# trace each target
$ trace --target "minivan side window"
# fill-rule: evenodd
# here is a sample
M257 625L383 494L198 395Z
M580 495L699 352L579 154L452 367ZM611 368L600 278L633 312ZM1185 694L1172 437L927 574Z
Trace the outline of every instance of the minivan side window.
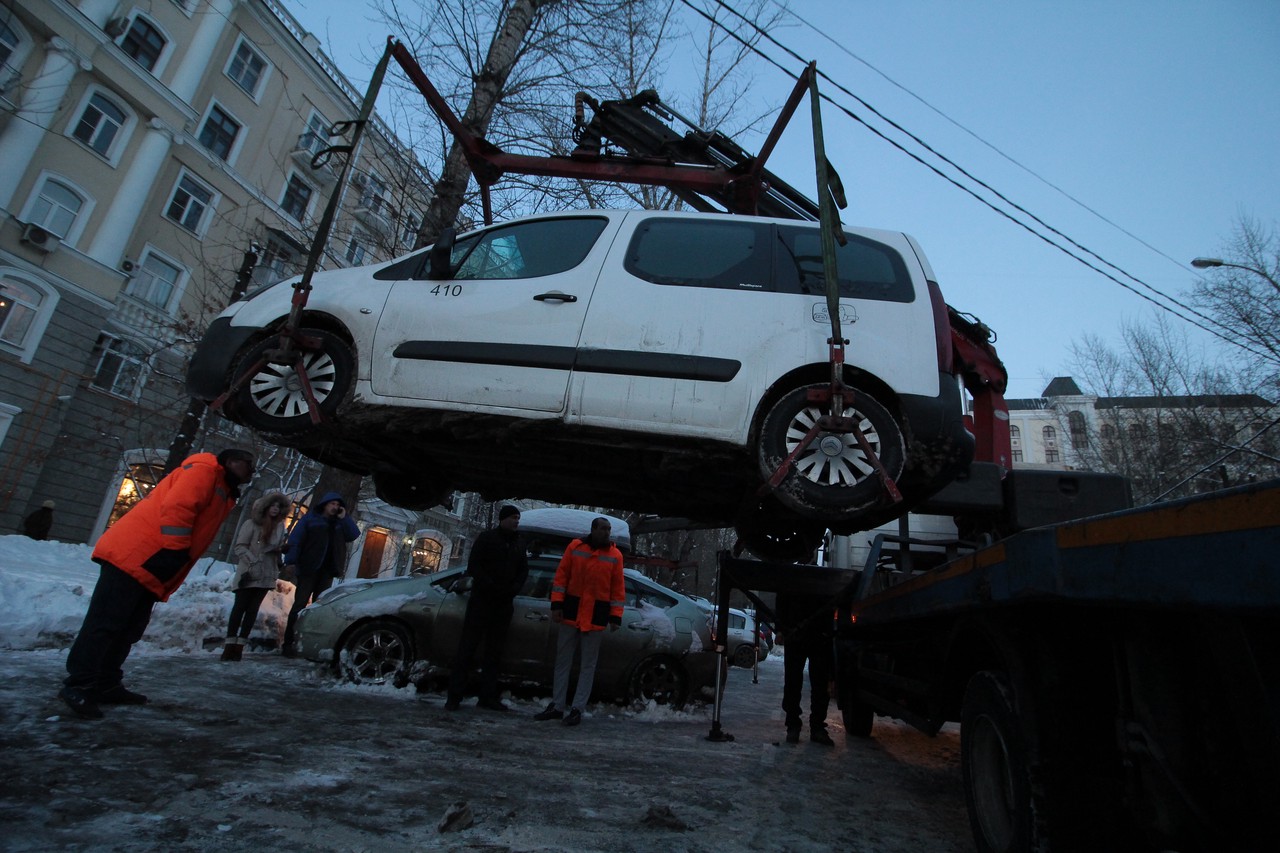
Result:
M526 279L552 275L567 271L582 262L605 227L607 220L603 218L574 218L528 222L489 230L460 241L455 248L453 259L455 266L460 261L454 280Z
M680 218L647 220L636 229L627 252L625 268L631 274L656 284L758 291L771 291L770 225L727 218L723 221L702 221Z
M907 303L914 301L914 290L909 272L899 253L888 246L853 234L846 234L848 241L844 247L836 245L837 269L841 297ZM802 228L779 226L780 250L777 255L777 289L782 292L821 296L825 294L825 278L823 268L820 231L816 228Z
M582 263L608 222L606 218L576 217L519 223L470 234L458 240L451 253L451 264L456 271L454 280L512 279L540 277L564 272ZM377 280L426 280L430 271L429 250L421 250L373 273Z

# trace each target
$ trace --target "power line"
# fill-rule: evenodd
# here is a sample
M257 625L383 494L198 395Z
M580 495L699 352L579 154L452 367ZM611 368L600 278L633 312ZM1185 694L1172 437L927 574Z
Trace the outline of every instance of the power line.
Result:
M1153 252L1175 264L1181 271L1186 272L1185 264L1172 257L1125 228L1004 151L997 146L949 115L903 84L896 80L867 60L852 51L828 34L797 14L779 0L768 0L782 11L829 43L835 48L866 67L871 71L921 104L1013 165L1022 170L1103 222L1109 225Z
M828 76L819 70L819 76L856 101L873 114L948 165L1010 206L1083 252L1160 297L1205 321L1199 322L1143 293L1041 233L943 172L883 133L853 111L823 93L819 96L879 137L987 207L1073 259L1157 307L1232 345L1237 346L1259 357L1274 358L1231 337L1229 328L1129 273L1049 224L986 183ZM775 59L688 0L681 0L684 4L766 61L790 76L796 76ZM802 57L722 0L715 0L716 4L744 22L764 38L801 63L808 64ZM1210 327L1206 323L1223 329L1226 334Z

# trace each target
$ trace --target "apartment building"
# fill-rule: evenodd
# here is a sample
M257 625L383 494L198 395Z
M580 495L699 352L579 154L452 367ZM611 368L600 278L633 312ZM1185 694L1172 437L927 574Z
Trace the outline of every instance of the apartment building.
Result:
M324 148L350 139L329 136L334 123L354 119L365 92L356 90L281 4L272 0L15 0L0 11L0 533L16 532L26 514L48 499L56 502L53 538L90 542L156 479L188 405L182 382L191 347L213 315L229 303L234 289L269 283L300 270L342 162L340 155L316 168L312 159ZM430 187L416 161L381 121L373 121L357 150L322 266L360 265L393 257L410 249ZM196 450L238 445L258 451L263 488L306 489L316 480L313 464L211 414L188 439ZM411 535L417 522L406 518L390 539Z

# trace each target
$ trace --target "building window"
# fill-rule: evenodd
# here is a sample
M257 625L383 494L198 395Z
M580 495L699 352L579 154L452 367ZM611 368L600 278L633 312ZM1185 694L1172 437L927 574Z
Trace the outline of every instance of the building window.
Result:
M1011 445L1015 447L1020 446L1020 427L1011 424L1010 429L1010 435Z
M27 222L40 226L63 241L69 234L84 204L84 200L80 195L65 184L52 178L47 178L43 183L28 213Z
M167 312L183 272L182 268L163 259L150 251L142 262L135 276L129 281L126 291L130 296L154 306Z
M8 67L10 59L16 52L21 40L17 32L12 28L8 22L0 21L0 68Z
M1045 462L1050 463L1059 461L1059 452L1056 443L1056 429L1051 426L1045 426L1042 431L1042 435L1045 452Z
M1019 449L1015 449L1011 451L1012 455L1012 462L1023 462L1023 451Z
M148 71L154 71L166 45L166 40L152 23L141 16L136 16L119 44L123 52Z
M225 161L229 160L241 127L240 123L233 119L219 106L215 104L211 107L198 137L200 144L216 156Z
M313 156L327 146L329 138L328 133L329 122L320 114L313 112L308 120L307 129L299 138L298 147L310 152Z
M431 537L419 537L413 542L411 561L411 572L415 574L428 573L433 573L441 570L444 546L438 539Z
M8 277L0 278L0 341L18 347L24 346L44 298L42 293L30 285Z
M347 263L353 266L357 266L363 263L366 255L366 249L359 235L353 235L350 239L344 257Z
M400 242L407 247L413 247L417 239L418 231L421 224L421 217L413 213L407 213L403 219L401 237Z
M203 227L206 215L212 209L214 192L188 174L183 174L176 187L167 208L165 215L185 229L193 233L199 233Z
M1072 448L1075 449L1083 449L1088 447L1088 440L1087 429L1084 415L1079 411L1073 411L1068 414L1068 422Z
M269 235L260 257L258 269L271 271L275 275L271 278L272 282L288 277L297 271L300 252L293 246L274 235Z
M73 136L104 157L109 157L113 146L128 118L126 112L114 102L100 93L95 93L90 98L81 114L73 132Z
M145 497L164 475L163 464L130 464L123 477L106 526L110 527Z
M0 95L18 80L18 69L30 51L31 41L10 12L6 20L0 21Z
M0 270L0 351L16 354L22 363L30 363L36 351L59 299L57 291L31 276L10 268Z
M304 222L313 192L312 188L295 173L289 178L281 205L286 214L300 224Z
M1101 436L1104 442L1110 442L1115 440L1116 436L1116 428L1111 424L1103 424L1100 430Z
M359 206L373 213L387 215L386 185L378 175L372 173L366 180L366 184L360 200Z
M98 356L91 385L95 388L126 399L135 399L140 391L146 371L146 352L142 347L132 342L105 333L99 336L95 351Z
M256 100L267 69L267 61L242 37L237 45L225 73L251 97Z

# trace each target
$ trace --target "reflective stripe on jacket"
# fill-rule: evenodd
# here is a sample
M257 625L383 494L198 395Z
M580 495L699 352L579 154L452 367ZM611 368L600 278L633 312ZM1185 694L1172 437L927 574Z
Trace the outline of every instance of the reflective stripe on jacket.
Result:
M213 453L200 453L187 458L181 466L162 479L145 497L99 537L92 555L93 559L108 562L124 571L164 602L181 585L194 563L211 544L223 522L237 502L225 479L225 471ZM172 575L162 579L144 567L144 563L161 551L186 551L187 559Z
M575 539L570 543L559 564L553 583L551 595L551 609L562 611L565 624L572 624L582 631L601 631L611 623L621 625L625 600L625 586L623 570L623 557L619 549L611 543L604 549L594 549L583 539Z

